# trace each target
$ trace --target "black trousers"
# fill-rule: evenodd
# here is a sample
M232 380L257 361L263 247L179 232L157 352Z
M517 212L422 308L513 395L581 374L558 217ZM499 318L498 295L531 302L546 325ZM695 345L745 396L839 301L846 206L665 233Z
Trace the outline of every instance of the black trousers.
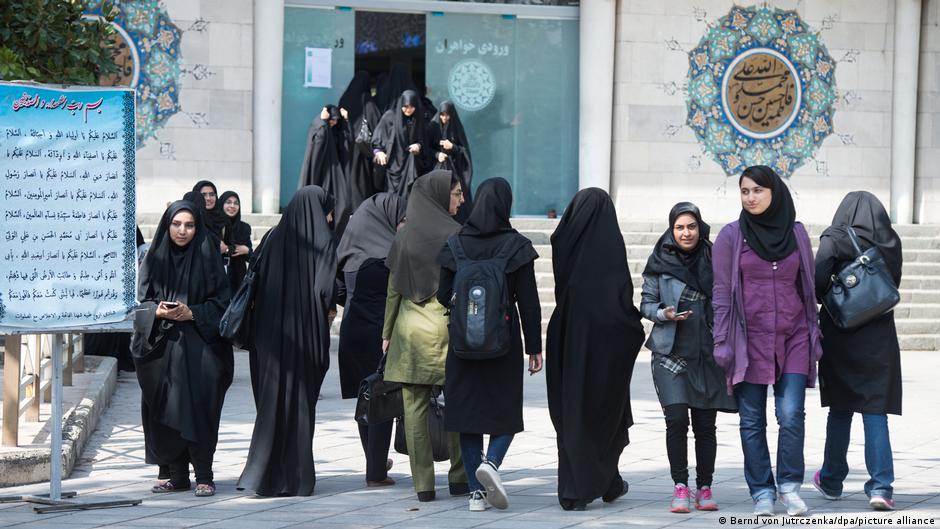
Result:
M366 481L381 481L387 478L387 471L386 467L392 434L394 421L366 426L358 424L360 438L366 458L367 468Z
M158 479L164 480L169 479L177 489L190 487L190 463L192 464L197 484L211 484L215 481L212 468L213 456L207 453L205 449L201 448L195 443L189 443L188 449L183 451L177 459L167 464L159 465Z
M717 448L716 429L717 410L707 410L691 408L683 403L664 407L667 451L672 478L675 483L688 484L689 475L688 466L688 440L689 418L691 414L691 424L695 439L696 467L696 488L712 485Z

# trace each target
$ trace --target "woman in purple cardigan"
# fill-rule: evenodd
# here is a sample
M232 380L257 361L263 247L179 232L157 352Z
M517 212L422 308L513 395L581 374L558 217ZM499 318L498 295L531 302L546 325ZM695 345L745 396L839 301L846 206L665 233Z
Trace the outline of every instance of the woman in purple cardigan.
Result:
M738 402L745 477L758 515L772 516L778 493L790 516L803 516L809 510L798 494L804 478L804 410L805 388L815 386L816 365L821 353L814 284L814 260L810 239L803 225L795 222L795 208L787 186L770 167L753 165L744 171L739 182L743 210L738 221L723 227L713 247L714 290L713 295L715 360L724 369L729 393L733 393ZM766 402L768 386L773 386L777 421L779 428L776 483L773 475L766 435Z

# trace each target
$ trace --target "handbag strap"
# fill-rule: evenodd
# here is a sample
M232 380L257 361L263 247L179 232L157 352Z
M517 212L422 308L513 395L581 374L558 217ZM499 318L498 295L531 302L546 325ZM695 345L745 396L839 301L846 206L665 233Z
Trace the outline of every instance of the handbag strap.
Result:
M387 353L383 353L382 357L381 357L377 368L376 373L384 375L387 359L388 354Z
M860 246L860 242L858 238L857 234L852 226L846 225L848 235L851 242L856 253L856 256L859 257L863 255L863 251Z

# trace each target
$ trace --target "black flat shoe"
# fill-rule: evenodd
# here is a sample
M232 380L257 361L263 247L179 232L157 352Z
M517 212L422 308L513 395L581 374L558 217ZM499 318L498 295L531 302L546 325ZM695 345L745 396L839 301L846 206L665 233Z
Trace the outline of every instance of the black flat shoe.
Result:
M615 486L617 485L612 485L610 489L602 496L602 500L607 503L609 503L626 494L629 490L629 484L624 480L620 479L620 487Z
M469 483L450 483L449 486L450 496L467 496L470 494Z
M566 511L584 511L586 508L586 503L582 502L578 502L571 500L559 500L561 507Z
M430 502L435 500L436 495L435 491L422 491L417 493L418 501L421 502Z

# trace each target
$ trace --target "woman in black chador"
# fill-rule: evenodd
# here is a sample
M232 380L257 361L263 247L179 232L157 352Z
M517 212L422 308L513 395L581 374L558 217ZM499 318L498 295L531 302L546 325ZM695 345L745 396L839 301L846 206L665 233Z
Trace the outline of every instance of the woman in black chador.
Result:
M633 423L630 401L630 385L634 364L644 338L640 315L633 303L633 287L624 244L613 203L607 193L596 187L579 191L571 202L551 239L557 304L548 326L546 348L546 377L550 415L557 434L558 451L559 501L564 510L584 510L586 504L599 497L610 503L629 489L618 470L619 457L629 441L628 430Z
M350 161L348 175L350 190L350 211L355 212L364 201L384 189L384 170L380 170L373 162L372 135L376 130L382 114L370 92L370 78L366 71L358 71L340 99L340 109L347 109L351 131L351 136L353 145L350 149Z
M192 191L199 194L203 197L203 204L205 208L201 218L217 242L221 240L222 236L222 230L225 223L224 213L218 199L218 192L216 187L211 181L203 180L194 185ZM198 201L193 201L194 204L200 205Z
M226 271L229 279L229 284L233 295L239 288L246 273L249 260L252 249L252 242L251 238L252 232L251 226L241 220L241 214L240 199L237 193L233 191L226 191L218 198L225 216L222 232L222 253L228 260Z
M396 235L398 226L405 220L406 201L395 195L380 193L366 200L352 216L337 250L337 258L346 292L346 298L341 326L338 353L342 398L357 398L360 381L376 371L382 356L382 329L386 304L389 271L384 262ZM366 457L366 480L369 487L392 485L396 483L387 476L391 461L388 457L393 421L380 424L358 425L360 438Z
M843 482L849 471L846 455L849 444L852 420L855 413L861 414L864 425L865 462L870 478L863 486L871 507L877 510L894 510L893 492L894 468L888 428L888 414L901 415L902 391L900 352L893 310L853 330L840 330L825 309L819 313L823 353L819 365L819 380L822 405L829 408L823 467L815 474L814 485L828 499L838 499L843 493ZM816 295L821 300L829 288L831 276L856 259L857 255L848 232L848 226L856 232L862 250L877 247L895 284L900 286L903 260L901 241L883 205L872 193L862 191L848 193L837 210L831 226L822 233L815 263Z
M472 171L472 162L470 149L466 134L455 105L450 101L441 102L440 110L435 114L427 128L426 141L428 153L435 168L451 170L460 179L464 193L464 204L455 219L462 223L466 221L473 209L471 193Z
M239 488L252 490L260 496L307 496L313 493L316 480L312 447L317 399L323 379L329 367L329 315L333 302L336 261L334 241L329 222L333 206L331 198L319 186L306 186L297 192L285 210L278 224L265 236L259 248L257 288L251 318L254 347L249 350L252 384L257 414L246 465L238 484Z
M137 310L131 348L142 395L141 407L147 462L159 465L159 481L151 488L154 493L171 492L190 489L189 464L193 466L197 483L196 496L212 496L215 491L212 468L224 395L231 383L233 374L232 347L218 335L219 322L229 302L230 294L219 252L202 222L200 209L189 201L176 201L166 210L139 273L138 297L141 304Z
M399 97L395 107L385 112L381 119L373 136L372 144L375 163L384 169L386 177L385 187L388 192L407 198L415 179L421 174L425 126L421 118L421 102L419 94L412 90L407 90Z
M471 511L484 510L488 504L500 509L508 508L508 498L497 471L515 435L523 430L523 383L525 367L522 358L526 356L530 375L542 370L541 313L533 263L538 256L530 240L518 233L510 224L512 193L509 183L501 178L490 178L480 186L477 204L456 238L469 260L479 261L505 257L504 275L509 304L507 310L509 322L510 348L503 356L484 360L459 358L449 346L445 369L446 404L445 425L448 431L460 432L460 444L471 491L469 506ZM450 247L444 247L438 259L442 268L437 298L443 306L450 308L458 262ZM483 434L489 434L489 444L484 458Z
M302 163L298 185L298 189L311 185L320 186L333 200L335 208L333 216L336 235L340 237L347 221L352 212L348 174L351 158L352 137L347 117L348 113L333 105L327 105L312 122L308 130L305 155Z

